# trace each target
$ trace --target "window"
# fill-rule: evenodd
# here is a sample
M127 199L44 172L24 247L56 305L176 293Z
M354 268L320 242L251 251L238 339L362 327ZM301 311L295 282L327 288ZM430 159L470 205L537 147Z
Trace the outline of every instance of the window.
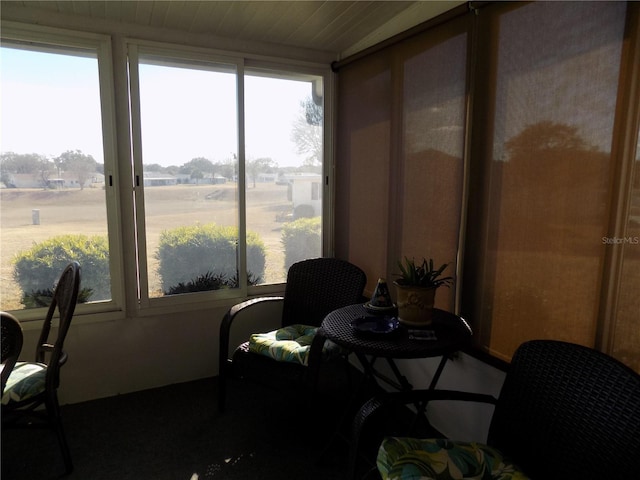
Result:
M136 63L132 61L132 124L140 126L140 142L134 137L135 160L142 163L142 176L136 175L136 190L139 212L138 239L140 247L140 265L141 299L161 297L165 295L213 290L228 286L237 287L237 255L239 215L237 171L238 140L237 91L237 67L233 64L188 60L142 49ZM139 50L132 48L130 54L134 61ZM136 114L136 98L139 98L139 120Z
M324 95L321 77L315 76L255 69L247 69L245 77L246 169L246 209L247 239L256 238L263 242L265 255L263 273L258 276L251 264L258 261L250 255L251 249L247 249L248 273L253 274L248 280L262 284L285 282L288 268L297 261L322 256L322 223L323 209L320 182L323 172L323 145Z
M311 190L312 181L322 178L323 147L323 92L321 76L254 68L245 70L242 59L216 59L209 54L132 44L129 50L131 70L132 125L140 125L139 136L133 139L136 167L143 175L136 175L140 297L143 305L162 297L188 293L216 291L219 296L239 296L254 286L283 283L290 263L322 255L322 204L320 195L313 198Z
M81 301L87 303L90 311L112 308L120 293L112 281L118 270L118 253L109 225L115 217L112 181L114 173L113 140L110 119L112 91L108 77L109 40L101 36L80 36L72 38L49 31L39 33L4 28L3 32L1 89L2 93L2 135L0 204L2 231L0 268L3 280L0 287L3 311L47 306L54 282L70 260L76 259L82 262L82 282ZM88 311L83 305L78 311Z
M324 189L330 187L324 169L324 68L286 66L197 48L179 47L152 42L126 41L128 69L113 69L109 37L28 26L3 29L1 194L2 248L2 309L15 311L42 305L41 299L69 259L81 261L84 295L78 314L122 310L123 305L138 306L140 311L170 305L179 310L201 301L247 297L248 293L278 291L292 262L321 255L326 251ZM33 269L44 260L51 265L49 277ZM38 319L43 309L33 309L33 313L20 312L21 319ZM127 112L116 111L116 92L120 101L128 97ZM113 90L113 77L127 74L116 82L117 86L128 84L126 91ZM116 143L115 116L122 120L118 125L118 140L126 145ZM25 267L18 267L13 258L25 258Z

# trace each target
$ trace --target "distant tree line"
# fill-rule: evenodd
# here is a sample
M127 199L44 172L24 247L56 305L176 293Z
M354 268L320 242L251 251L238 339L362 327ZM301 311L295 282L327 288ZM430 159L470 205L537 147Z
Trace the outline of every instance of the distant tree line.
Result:
M98 163L91 155L84 154L79 150L68 150L57 157L50 159L43 155L35 153L23 154L8 152L0 154L0 181L8 187L12 187L12 174L30 174L39 178L43 186L49 186L53 179L60 178L63 172L69 172L83 189L86 183L98 173L103 173L103 165Z
M53 179L60 178L64 172L69 173L79 184L81 189L85 187L88 181L97 173L104 174L104 165L99 163L91 156L76 150L65 152L54 159L50 159L43 155L34 153L26 154L21 154L10 152L0 154L0 181L7 187L13 187L12 181L12 174L29 174L39 178L43 186L49 186ZM203 157L194 158L180 166L169 166L165 167L158 164L146 164L143 169L147 172L155 172L173 175L186 175L195 180L217 175L229 179L234 179L237 174L237 159L235 154L232 159L215 163ZM265 173L291 173L299 171L320 171L320 166L307 163L301 167L279 167L277 163L268 157L247 160L245 169L247 177L252 181L254 187L259 176Z
M77 150L69 150L52 159L42 154L5 152L0 154L0 180L6 187L12 187L12 174L30 174L38 177L44 186L50 186L52 178L60 178L63 172L70 174L79 184L81 189L85 187L87 182L97 173L104 174L104 165L99 163L90 155ZM300 103L300 112L292 127L291 138L297 147L297 153L305 156L302 167L280 168L273 159L266 157L247 159L245 170L248 177L255 184L259 175L265 173L289 173L299 171L320 173L322 162L322 138L323 108L309 97ZM229 179L235 178L237 174L237 157L234 153L231 158L215 163L204 157L196 157L179 166L170 166L164 167L156 163L143 165L146 172L156 172L174 175L187 175L192 179L198 180L208 175L213 176L217 175Z

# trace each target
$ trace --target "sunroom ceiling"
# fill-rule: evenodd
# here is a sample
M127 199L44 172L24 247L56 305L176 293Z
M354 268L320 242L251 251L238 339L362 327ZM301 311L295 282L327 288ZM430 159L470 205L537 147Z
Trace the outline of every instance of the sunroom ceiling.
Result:
M221 1L172 1L164 0L142 1L99 0L85 1L6 1L2 0L2 13L4 18L24 18L26 14L35 15L60 15L91 18L100 21L124 23L145 27L154 27L187 32L191 34L205 34L232 40L308 49L330 53L334 59L340 59L381 41L465 2L457 1Z

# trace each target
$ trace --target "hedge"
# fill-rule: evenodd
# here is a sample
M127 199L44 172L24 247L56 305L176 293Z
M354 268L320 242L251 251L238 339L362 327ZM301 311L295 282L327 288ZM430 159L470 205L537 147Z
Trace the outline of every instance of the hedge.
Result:
M45 297L51 293L55 283L66 266L72 261L77 261L81 267L81 299L94 301L107 300L111 298L108 242L106 236L89 236L78 234L70 234L50 238L42 242L34 244L30 249L17 254L14 263L14 277L23 293L23 303L28 307L44 305L36 298Z
M300 218L283 226L282 233L282 242L285 253L285 269L287 272L291 265L299 261L310 258L315 258L321 256L321 217L316 217L312 218Z
M219 278L221 286L227 284L237 277L237 251L238 231L237 227L224 227L213 224L184 226L162 231L156 257L159 262L159 273L162 289L165 294L181 291L181 286L197 283L202 279ZM248 275L257 282L264 277L265 265L265 245L256 233L247 232L247 253ZM215 286L217 282L213 282L211 286Z

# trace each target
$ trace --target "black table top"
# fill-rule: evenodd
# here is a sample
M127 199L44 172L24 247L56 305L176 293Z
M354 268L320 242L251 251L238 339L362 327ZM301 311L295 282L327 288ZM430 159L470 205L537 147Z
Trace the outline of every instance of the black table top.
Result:
M470 340L472 333L471 329L464 319L449 312L434 308L433 317L433 323L423 329L435 331L436 340L410 339L410 327L401 324L399 328L392 333L382 334L375 334L359 332L349 324L352 320L371 315L361 303L341 308L332 312L326 316L321 325L321 334L341 346L358 354L371 355L379 357L406 359L413 358L425 358L446 355L459 350Z

